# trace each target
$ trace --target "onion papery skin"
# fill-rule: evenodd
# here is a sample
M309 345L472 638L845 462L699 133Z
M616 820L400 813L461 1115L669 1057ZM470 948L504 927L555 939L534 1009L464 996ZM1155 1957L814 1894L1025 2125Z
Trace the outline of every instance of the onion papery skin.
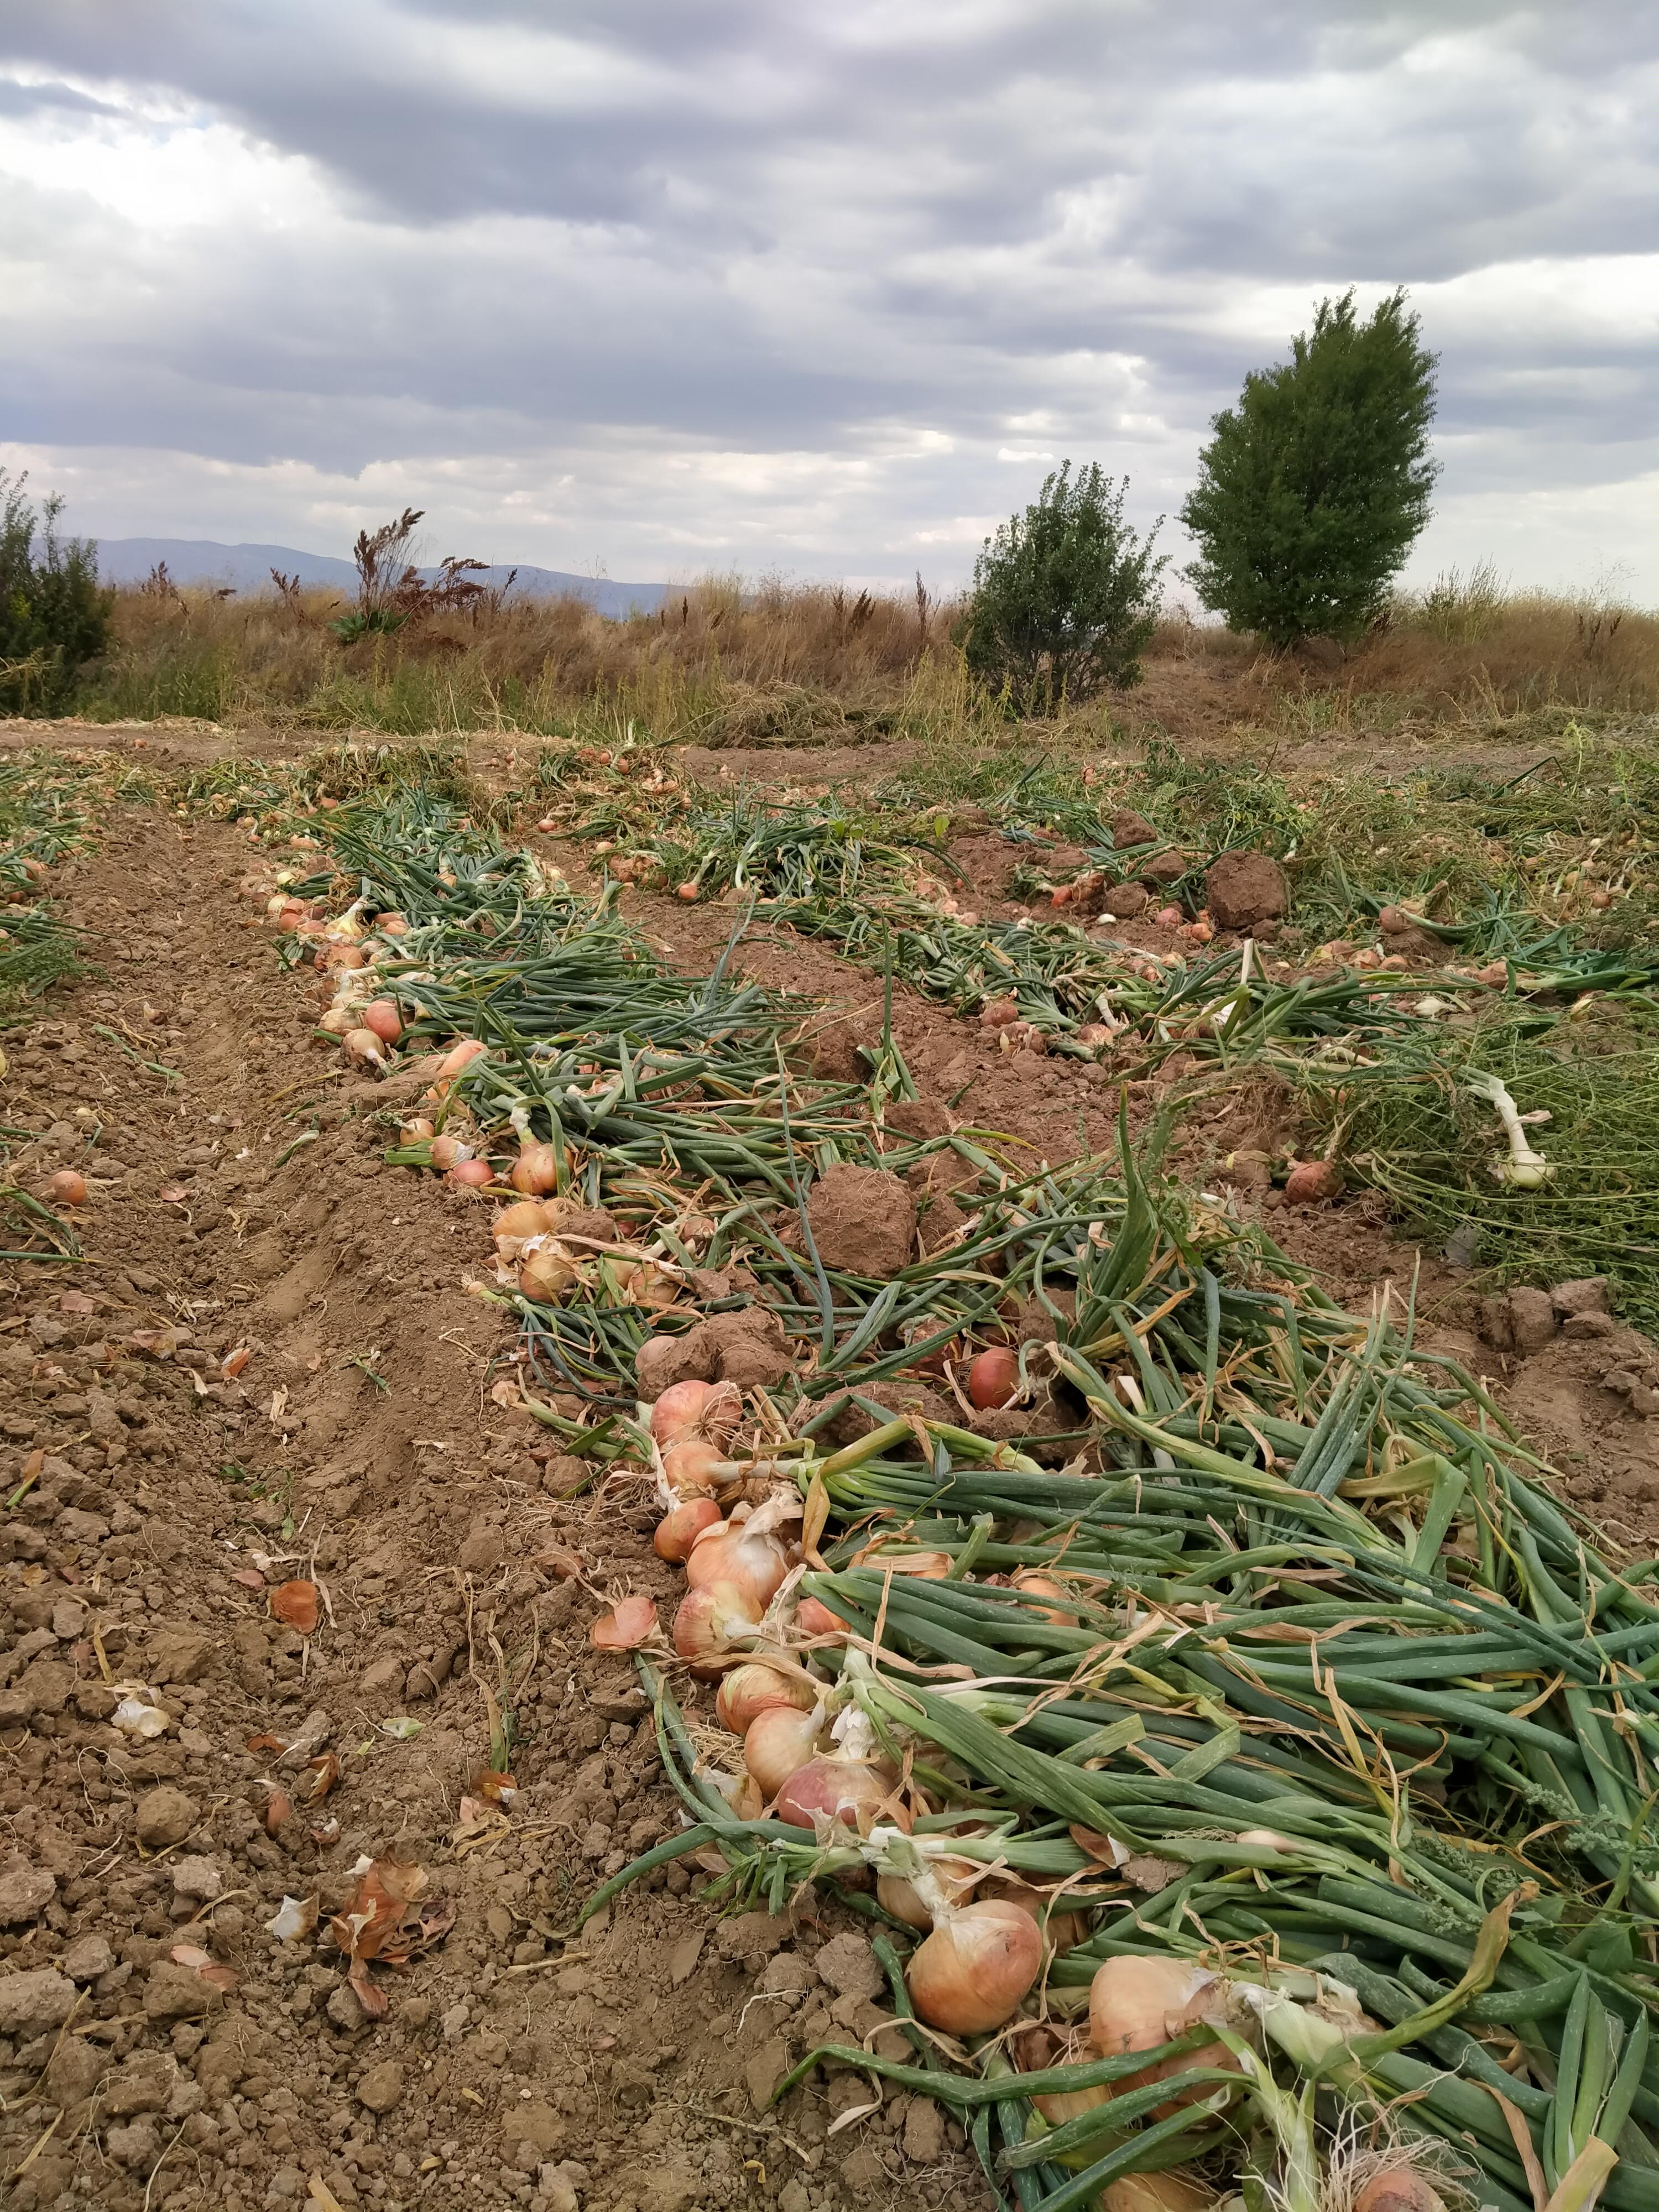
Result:
M726 1462L717 1447L701 1438L687 1437L669 1446L662 1454L663 1475L670 1492L683 1501L693 1495L705 1496L720 1484Z
M923 1579L945 1580L953 1562L950 1554L936 1552L888 1553L873 1544L855 1554L852 1564Z
M580 1278L575 1265L562 1250L550 1243L526 1252L520 1260L519 1285L525 1297L546 1304L556 1304Z
M359 1025L356 1009L336 1003L331 1003L319 1018L317 1026L326 1034L343 1037Z
M538 1142L524 1145L510 1171L509 1179L514 1188L531 1196L543 1196L556 1193L559 1186L559 1157L550 1143Z
M677 1654L690 1663L693 1673L702 1679L711 1679L721 1673L735 1644L753 1635L759 1626L761 1609L750 1609L746 1594L716 1583L689 1591L677 1612L673 1626L673 1641Z
M1125 2175L1108 2185L1097 2200L1101 2212L1205 2212L1218 2201L1209 2190L1176 2170ZM1413 2202L1410 2212L1444 2212L1441 2200L1431 2192L1432 2206ZM1353 2201L1353 2212L1385 2212L1382 2204L1364 2204L1358 2195Z
M826 1753L813 1757L791 1776L778 1793L775 1817L788 1825L814 1832L817 1814L836 1820L865 1836L879 1820L908 1830L910 1820L901 1807L888 1802L894 1788L893 1777L872 1763Z
M988 1898L953 1910L914 1953L906 1969L906 1983L915 2012L929 2025L954 2036L986 2033L1006 2023L1042 1972L1042 1943L1034 1919L1013 1903Z
M384 1043L396 1043L402 1035L403 1023L395 1001L383 998L369 1001L362 1010L362 1026L371 1031Z
M1006 1875L991 1879L981 1894L1003 1899L1028 1912L1038 1924L1050 1955L1058 1955L1084 1940L1087 1924L1080 1914L1064 1911L1048 1911L1049 1900L1043 1893L1018 1880Z
M430 1142L435 1136L434 1125L425 1117L415 1116L399 1125L399 1134L404 1142L410 1145L420 1142Z
M767 1799L773 1798L815 1754L822 1732L822 1721L816 1711L804 1711L789 1705L773 1705L757 1715L744 1735L744 1765Z
M758 1660L738 1664L723 1677L716 1699L716 1713L721 1725L737 1734L744 1734L761 1712L781 1705L809 1711L816 1702L817 1693L811 1683Z
M362 1025L347 1029L342 1038L343 1047L349 1060L359 1068L385 1069L387 1065L382 1041L375 1032Z
M767 1531L750 1535L744 1523L731 1522L708 1528L695 1544L686 1561L688 1579L694 1589L723 1583L750 1594L757 1612L763 1612L781 1587L791 1565L786 1547Z
M457 1136L451 1133L441 1133L432 1138L430 1154L432 1167L445 1173L459 1161L472 1157L471 1147Z
M697 1497L676 1506L658 1525L653 1539L653 1550L659 1557L672 1563L684 1563L702 1531L720 1522L720 1510L710 1497Z
M477 1058L488 1049L482 1041L464 1038L447 1053L436 1069L436 1081L441 1085L449 1085Z
M973 1406L979 1410L1000 1409L1010 1404L1018 1388L1018 1355L1009 1347L994 1347L979 1353L969 1364L966 1392Z
M935 1925L932 1913L912 1883L902 1876L881 1873L877 1879L877 1898L885 1910L911 1927L927 1934ZM976 1869L973 1862L952 1858L928 1860L929 1868L947 1900L953 1905L970 1895Z
M741 1413L741 1396L733 1385L690 1380L668 1386L653 1403L649 1419L653 1441L664 1447L687 1437L702 1437L725 1443L735 1430Z
M509 1259L519 1256L529 1238L549 1234L550 1224L546 1210L532 1200L522 1200L507 1205L491 1224L491 1235L499 1253Z

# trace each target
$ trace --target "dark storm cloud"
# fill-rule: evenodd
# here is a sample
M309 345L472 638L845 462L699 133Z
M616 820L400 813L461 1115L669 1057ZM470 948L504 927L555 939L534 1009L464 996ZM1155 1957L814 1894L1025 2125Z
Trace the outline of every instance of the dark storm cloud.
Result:
M1517 488L1628 474L1652 419L1645 334L1604 276L1583 295L1519 279L1512 298L1486 278L1510 267L1607 267L1652 248L1651 25L1632 0L1530 9L1492 0L83 0L73 9L0 0L0 131L119 135L131 193L13 149L0 176L0 281L22 305L0 365L5 435L46 447L164 448L252 466L295 460L345 477L383 459L580 451L585 442L819 456L826 481L910 428L961 445L956 514L1004 503L1003 448L1099 450L1175 482L1245 368L1278 356L1323 291L1411 285L1440 352L1448 483ZM823 543L856 558L927 523L861 490L850 538L823 515ZM156 209L140 139L165 163L192 138L206 148L199 204ZM950 472L933 460L893 478L895 500L939 499ZM213 161L252 177L218 213Z

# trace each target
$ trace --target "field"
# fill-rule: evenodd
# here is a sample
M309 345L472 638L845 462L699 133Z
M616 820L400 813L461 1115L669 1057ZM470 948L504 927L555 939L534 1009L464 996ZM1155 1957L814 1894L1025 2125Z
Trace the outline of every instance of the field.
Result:
M321 605L129 593L75 722L0 724L3 1190L0 1727L0 2148L17 2206L526 2205L538 2212L1018 2203L1024 2212L1188 2212L1215 2200L1358 2212L1379 2173L1426 2176L1448 2206L1644 2208L1659 2175L1655 2010L1659 1509L1659 907L1653 621L1601 606L1503 599L1478 578L1410 605L1345 662L1266 661L1214 632L1165 624L1139 691L1035 726L971 696L949 646L949 608L704 584L655 623L500 606L342 647ZM1159 1983L1133 2033L1106 2000L1124 1971Z

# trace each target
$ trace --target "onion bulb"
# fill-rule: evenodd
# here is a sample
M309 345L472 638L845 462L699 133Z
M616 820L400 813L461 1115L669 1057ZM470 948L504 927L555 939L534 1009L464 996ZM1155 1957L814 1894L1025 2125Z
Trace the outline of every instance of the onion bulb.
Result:
M1105 1960L1092 1978L1090 2000L1090 2035L1096 2050L1105 2057L1154 2047L1178 2037L1206 2019L1223 2017L1229 1986L1220 1977L1170 1958L1125 1955ZM1237 2058L1218 2042L1171 2057L1115 2083L1115 2094L1198 2067L1237 2069ZM1200 2087L1181 2093L1155 2112L1160 2118L1182 2104L1210 2093Z
M356 1067L384 1070L387 1065L382 1041L376 1032L364 1026L356 1026L347 1030L343 1036L343 1047L349 1060Z
M469 1158L457 1161L447 1174L446 1181L455 1188L483 1189L494 1182L494 1172L488 1162L481 1158Z
M1037 1978L1042 1962L1042 1941L1033 1918L1018 1906L1005 1899L988 1899L947 1909L937 1919L933 1931L915 1951L906 1968L907 1988L917 2014L930 2026L957 2037L988 2032L1006 2024Z
M653 1549L659 1557L672 1563L683 1563L702 1530L720 1522L720 1510L711 1498L696 1497L673 1508L659 1524L653 1537Z
M979 1410L998 1409L1008 1406L1017 1392L1019 1379L1018 1354L1012 1347L999 1346L980 1352L969 1364L966 1392L973 1406Z
M1177 2170L1122 2175L1102 2191L1097 2200L1101 2212L1206 2212L1218 2202L1213 2194L1202 2185ZM1399 2212L1445 2212L1440 2199L1429 2191L1432 2203L1413 2200L1408 2208L1401 2206ZM1381 2202L1368 2203L1358 2195L1353 2199L1352 2212L1393 2212Z
M456 1044L441 1060L436 1072L436 1083L441 1087L447 1087L477 1057L488 1049L483 1042L472 1039L464 1039Z
M668 1386L653 1404L650 1419L652 1436L659 1445L665 1447L684 1438L705 1438L723 1443L732 1435L741 1413L741 1395L732 1384L687 1380Z
M431 1165L441 1172L447 1172L459 1162L472 1157L472 1148L459 1138L448 1133L433 1137L430 1151Z
M871 1761L827 1752L812 1757L792 1773L777 1793L775 1817L787 1825L815 1832L817 1816L853 1828L866 1836L878 1821L908 1826L888 1801L895 1789L892 1775Z
M662 1454L663 1480L671 1496L683 1501L690 1497L705 1497L722 1480L726 1463L717 1446L702 1438L689 1437L669 1446ZM717 1508L714 1518L720 1519Z
M1083 1940L1087 1929L1081 1913L1052 1910L1048 1894L1012 1876L1000 1876L990 1881L981 1893L1002 1899L1028 1912L1037 1922L1049 1954L1057 1954L1069 1949Z
M760 1713L772 1707L787 1706L805 1711L816 1703L817 1692L813 1686L797 1674L787 1674L758 1659L735 1667L723 1677L716 1699L716 1714L721 1724L736 1734L744 1734ZM704 1500L677 1510L682 1512L708 1510L710 1502Z
M796 1626L806 1635L846 1635L850 1625L815 1596L806 1595L800 1600L795 1613Z
M817 1708L805 1711L787 1704L769 1706L756 1716L744 1735L744 1765L768 1801L775 1796L814 1755L823 1728L823 1718Z
M1074 2033L1063 2036L1049 2027L1036 2027L1021 2033L1016 2039L1016 2053L1022 2072L1040 2072L1054 2067L1079 2063L1086 2055ZM1107 2084L1091 2087L1032 2096L1031 2102L1050 2126L1057 2127L1109 2101L1112 2092Z
M760 1608L751 1608L747 1593L716 1583L690 1590L679 1606L673 1625L673 1642L678 1656L690 1662L693 1674L708 1680L720 1673L733 1644L750 1640L759 1626Z
M518 1258L531 1238L547 1236L550 1225L545 1209L532 1200L520 1200L507 1205L491 1224L491 1233L497 1252L505 1261Z
M787 1575L791 1563L787 1548L774 1532L770 1507L763 1507L746 1521L713 1524L696 1540L686 1562L688 1579L693 1588L723 1583L750 1594L757 1615L769 1604Z
M330 1005L319 1018L318 1027L329 1035L343 1036L359 1025L356 1009L337 1003Z
M407 1146L432 1140L435 1134L434 1124L425 1117L416 1116L400 1123L399 1135Z
M515 1189L534 1197L556 1192L558 1187L558 1156L551 1143L536 1142L524 1145L510 1171L509 1179Z
M378 915L374 927L379 933L388 938L400 937L407 933L408 925L405 917L398 911L390 910Z
M1053 1577L1035 1571L1021 1570L1012 1577L1012 1587L1032 1597L1062 1599L1069 1594ZM1079 1615L1060 1606L1043 1604L1030 1608L1038 1619L1057 1625L1075 1628L1079 1624Z
M524 1251L520 1263L519 1286L525 1296L545 1304L557 1303L579 1279L579 1272L574 1261L555 1243L546 1243Z
M1443 2199L1421 2172L1410 2166L1398 2165L1372 2175L1355 2191L1352 2202L1353 2212L1446 2212Z
M88 1194L88 1186L84 1176L76 1170L66 1168L54 1172L46 1183L46 1195L52 1203L76 1208L85 1203Z
M358 945L349 943L330 943L324 954L322 964L328 969L357 970L369 965L368 957Z
M382 998L371 1000L362 1009L362 1026L370 1030L384 1043L396 1043L401 1036L403 1026L401 1017L395 1002L389 999Z
M936 1918L914 1883L905 1877L890 1873L878 1873L877 1882L878 1900L891 1916L925 1933L933 1930ZM946 1900L953 1905L971 1894L977 1869L973 1862L952 1858L929 1858L928 1868Z

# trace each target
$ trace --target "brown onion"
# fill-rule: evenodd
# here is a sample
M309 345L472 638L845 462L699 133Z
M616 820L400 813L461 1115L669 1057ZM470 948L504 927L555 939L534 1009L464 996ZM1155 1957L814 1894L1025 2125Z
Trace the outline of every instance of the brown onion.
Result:
M877 1898L885 1910L907 1924L926 1933L933 1930L935 1918L912 1881L893 1874L879 1874L877 1881ZM927 1865L945 1899L953 1905L971 1893L975 1869L972 1861L929 1858Z
M560 1169L557 1152L550 1143L538 1142L524 1145L508 1176L514 1188L529 1195L541 1196L557 1191Z
M676 1498L684 1500L690 1496L706 1495L723 1479L724 1460L718 1446L698 1437L688 1437L668 1447L662 1454L663 1476L668 1490Z
M1400 2164L1371 2176L1355 2191L1352 2202L1352 2212L1446 2212L1443 2199L1421 2172L1408 2166Z
M396 1043L401 1036L403 1026L401 1017L394 1001L382 997L370 1001L362 1008L362 1026L373 1032L383 1043Z
M47 1198L54 1204L74 1207L85 1204L88 1195L88 1186L84 1176L76 1170L66 1168L55 1171L48 1180L46 1188Z
M711 1525L696 1541L686 1562L688 1579L693 1588L724 1583L749 1594L757 1613L763 1612L781 1586L791 1564L787 1547L768 1528L752 1531L748 1523L726 1522Z
M488 1048L482 1041L464 1038L447 1052L440 1063L436 1072L436 1081L441 1085L448 1085L476 1059Z
M520 1200L507 1205L491 1223L491 1236L502 1258L517 1258L530 1238L548 1234L550 1225L545 1209L532 1200Z
M1059 1599L1069 1595L1054 1578L1028 1568L1018 1571L1012 1577L1012 1587L1030 1596ZM1030 1608L1037 1618L1056 1625L1075 1627L1079 1625L1079 1615L1056 1605L1042 1605Z
M796 1609L795 1619L797 1626L808 1635L846 1635L850 1625L816 1597L808 1595L801 1599Z
M775 1705L757 1715L744 1735L744 1765L767 1799L772 1799L814 1755L823 1729L823 1717L816 1709L803 1711L789 1705Z
M1017 1392L1019 1378L1018 1353L1011 1347L999 1346L979 1353L969 1365L966 1392L973 1406L979 1410L998 1409L1007 1406Z
M544 1244L523 1255L519 1271L519 1287L526 1297L547 1304L557 1303L580 1278L575 1264L556 1245Z
M678 1655L690 1663L692 1672L708 1680L721 1672L732 1644L749 1638L759 1625L760 1611L750 1609L746 1594L714 1583L690 1590L681 1602L673 1623L673 1641Z
M981 1894L1000 1898L1026 1911L1037 1922L1049 1954L1057 1954L1071 1948L1083 1940L1087 1929L1081 1913L1052 1910L1048 1894L1013 1877L1003 1875L990 1881Z
M814 1686L798 1674L787 1674L758 1659L738 1665L724 1675L716 1698L716 1714L721 1724L734 1733L744 1734L761 1712L775 1706L790 1706L801 1711L810 1710L817 1699ZM697 1501L695 1505L678 1509L681 1512L707 1510L709 1501Z
M368 966L368 957L358 945L348 943L331 943L327 946L321 963L325 968L356 971Z
M658 1444L664 1447L684 1438L703 1437L724 1443L734 1431L741 1413L741 1396L732 1384L687 1380L668 1386L653 1403L650 1417L651 1432Z
M1102 2191L1097 2201L1100 2212L1208 2212L1218 2200L1207 2188L1177 2170L1122 2175ZM1383 2202L1365 2203L1361 2193L1352 2200L1352 2212L1390 2212ZM1433 2204L1413 2199L1408 2212L1446 2212L1439 2198L1429 2191Z
M431 1141L430 1155L432 1166L441 1171L447 1171L458 1162L472 1157L471 1147L457 1136L448 1133L436 1135Z
M984 2033L1006 2024L1039 1976L1042 1961L1042 1939L1033 1919L1016 1905L993 1898L950 1910L908 1961L905 1979L915 2010L926 2023L955 2037Z
M658 1556L672 1563L684 1563L701 1532L720 1521L720 1509L710 1497L697 1497L674 1507L659 1524L653 1534L653 1546Z

